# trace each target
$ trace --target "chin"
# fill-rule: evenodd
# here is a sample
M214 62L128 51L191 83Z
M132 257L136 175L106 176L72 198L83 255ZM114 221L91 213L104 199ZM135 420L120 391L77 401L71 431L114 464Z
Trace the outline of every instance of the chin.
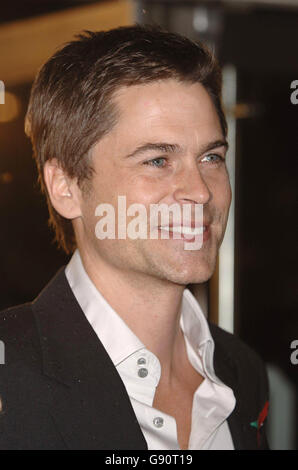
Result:
M201 265L195 267L197 268L191 267L193 268L186 267L183 269L178 269L180 270L168 272L166 278L167 276L168 281L181 285L196 284L204 283L210 279L214 271L215 262L214 266L206 265Z
M212 274L213 273L209 274L197 274L190 276L185 276L182 278L178 278L176 282L178 284L184 285L186 286L190 284L201 284L206 282L211 278Z
M204 283L210 279L215 269L217 251L215 248L211 249L207 249L196 252L191 251L179 253L167 252L162 251L156 252L156 250L152 256L152 251L146 250L140 270L140 264L136 270L158 279L181 285L195 284Z

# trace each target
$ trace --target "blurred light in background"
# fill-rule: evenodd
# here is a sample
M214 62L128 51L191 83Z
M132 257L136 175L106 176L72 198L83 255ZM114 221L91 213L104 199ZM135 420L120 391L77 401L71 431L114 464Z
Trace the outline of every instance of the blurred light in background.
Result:
M13 180L13 176L11 172L5 171L7 172L1 173L0 174L0 184L8 184L12 182Z
M21 105L20 101L16 95L12 93L6 91L5 94L5 103L0 105L0 121L1 123L8 122L15 120L19 115L21 111Z

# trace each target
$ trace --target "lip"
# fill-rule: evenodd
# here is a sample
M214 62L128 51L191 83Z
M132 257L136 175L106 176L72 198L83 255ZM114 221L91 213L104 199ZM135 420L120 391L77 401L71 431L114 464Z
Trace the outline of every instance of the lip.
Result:
M193 229L202 227L207 227L209 226L211 222L207 220L204 220L203 223L196 223L195 220L190 221L192 220L186 221L188 220L183 220L182 225L180 221L175 223L176 222L168 222L170 223L165 226L170 228L181 227L189 228ZM158 226L161 228L164 226Z

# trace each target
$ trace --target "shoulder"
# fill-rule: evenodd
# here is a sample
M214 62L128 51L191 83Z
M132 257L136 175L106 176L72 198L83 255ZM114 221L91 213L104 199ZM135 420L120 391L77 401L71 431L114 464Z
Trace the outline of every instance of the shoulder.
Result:
M61 448L61 444L49 414L49 404L51 403L52 383L43 373L42 358L40 339L31 304L30 303L14 307L0 312L0 339L3 345L4 353L4 360L0 365L0 450L15 449L42 449L51 448L52 444L56 448Z
M37 298L30 302L9 308L0 312L0 340L4 346L5 350L5 364L9 366L12 362L19 361L28 361L34 362L40 354L40 333L38 327L38 309L41 308L47 312L53 311L56 307L57 303L57 299L66 295L67 287L67 283L64 272L65 266L63 266L53 278L49 282L40 293Z
M254 363L262 364L263 362L259 355L249 346L241 339L237 336L211 323L209 323L210 332L214 340L215 346L215 351L217 350L224 353L230 357L232 357L241 361L243 360L246 362L248 361Z
M1 387L0 394L2 399L7 402L15 404L18 400L23 391L29 389L36 380L36 377L40 377L42 368L42 364L40 344L37 328L30 303L17 306L0 312L0 339L2 343L3 355L4 356L0 366L0 377Z
M216 369L222 370L222 364L228 365L234 377L237 376L239 380L250 388L254 385L268 395L268 379L266 367L264 362L257 352L255 351L242 340L234 334L232 334L213 324L209 323L210 332L214 340L215 347L214 354L214 364Z
M0 312L0 339L4 353L4 363L6 366L10 366L15 363L35 363L39 361L39 337L36 324L30 302L25 304L10 308Z
M11 307L0 312L0 333L4 334L4 335L12 333L12 329L23 327L27 328L33 320L32 316L31 303L26 303L18 306Z

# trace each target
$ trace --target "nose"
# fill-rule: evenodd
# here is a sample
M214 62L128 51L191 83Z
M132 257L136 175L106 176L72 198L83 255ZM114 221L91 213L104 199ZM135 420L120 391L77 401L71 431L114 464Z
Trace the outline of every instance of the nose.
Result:
M181 170L176 176L176 181L175 188L173 196L177 202L184 202L200 204L207 204L211 198L211 193L207 183L204 179L197 165L193 164L194 165L189 165Z

